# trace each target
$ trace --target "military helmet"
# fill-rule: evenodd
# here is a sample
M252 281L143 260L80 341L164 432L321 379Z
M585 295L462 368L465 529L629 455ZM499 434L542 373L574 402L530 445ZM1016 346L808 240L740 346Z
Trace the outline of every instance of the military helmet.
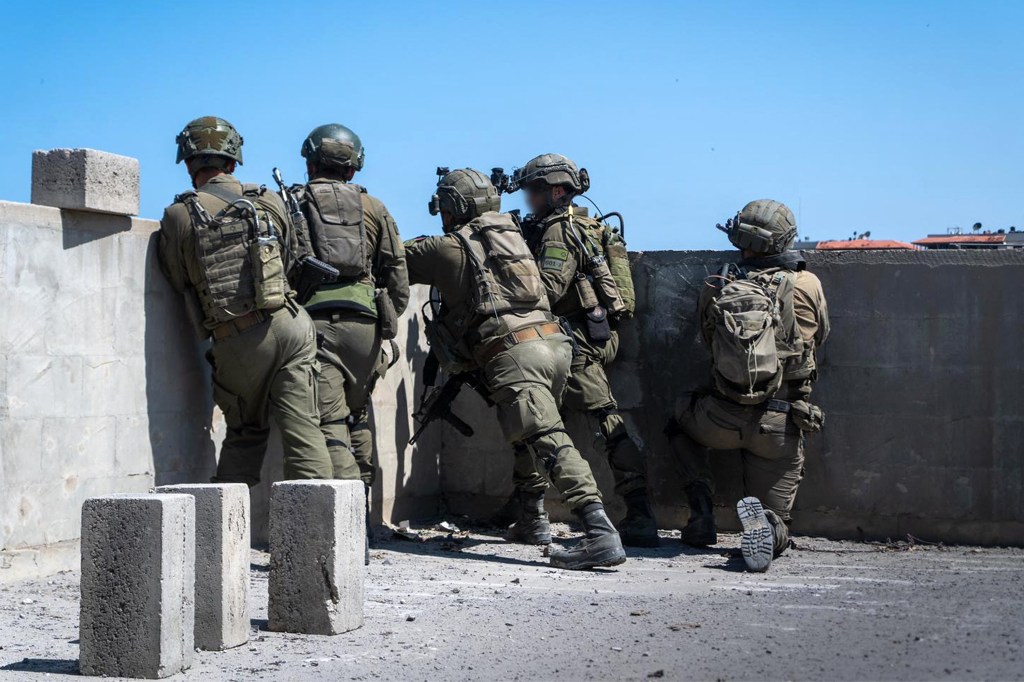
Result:
M359 136L346 126L334 123L319 126L313 129L303 142L301 150L302 157L317 165L329 167L352 168L359 172L363 167L365 156L365 151Z
M514 186L526 188L537 185L558 186L563 186L567 188L574 194L584 193L589 189L590 183L586 169L579 169L573 161L563 155L551 153L547 153L533 158L524 166L514 172L512 181Z
M206 116L194 120L188 123L176 139L177 147L177 163L199 156L212 156L226 158L242 164L242 152L243 138L229 122L219 117Z
M726 233L731 243L739 249L748 249L756 253L773 255L783 253L792 247L797 234L796 219L791 210L783 203L767 199L750 201L736 216L728 221L725 226L716 226Z
M476 170L467 168L449 172L445 169L438 169L439 178L436 191L432 197L428 207L431 215L437 215L443 211L452 215L460 222L470 221L488 211L500 211L500 197L496 189L487 176Z

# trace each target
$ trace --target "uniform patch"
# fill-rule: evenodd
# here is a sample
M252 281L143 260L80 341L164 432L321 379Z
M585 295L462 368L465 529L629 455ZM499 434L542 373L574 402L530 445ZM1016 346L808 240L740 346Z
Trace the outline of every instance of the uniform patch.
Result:
M546 246L542 254L541 265L542 270L549 270L560 271L569 256L569 251L564 248L552 246Z

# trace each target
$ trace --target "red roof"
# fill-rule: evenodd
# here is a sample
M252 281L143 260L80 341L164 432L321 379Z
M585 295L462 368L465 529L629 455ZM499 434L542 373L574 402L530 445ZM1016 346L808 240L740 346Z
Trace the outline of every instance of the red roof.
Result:
M988 235L960 235L933 237L929 237L915 241L914 244L923 246L937 244L952 244L956 243L979 244L1000 244L1005 243L1006 238L1005 234L990 234Z
M844 240L824 241L818 242L815 248L817 250L916 250L913 245L905 242L890 240L855 239L853 240Z

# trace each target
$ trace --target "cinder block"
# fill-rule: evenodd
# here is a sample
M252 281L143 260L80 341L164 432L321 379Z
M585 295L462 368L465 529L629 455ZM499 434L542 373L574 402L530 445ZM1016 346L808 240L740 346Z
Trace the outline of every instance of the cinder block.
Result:
M195 503L192 495L121 494L87 499L82 508L80 637L80 672L85 675L161 678L189 669L194 657Z
M364 491L362 481L288 481L273 484L271 492L270 520L269 630L309 634L333 635L359 628L363 625L365 528Z
M250 623L248 612L250 545L250 508L248 487L243 484L183 484L162 486L155 489L157 493L188 494L195 498L196 520L195 647L207 650L221 650L240 646L248 641Z
M139 210L139 163L137 159L89 149L55 149L47 151L38 150L33 152L31 202L35 204L67 209L86 210L121 215L137 215Z

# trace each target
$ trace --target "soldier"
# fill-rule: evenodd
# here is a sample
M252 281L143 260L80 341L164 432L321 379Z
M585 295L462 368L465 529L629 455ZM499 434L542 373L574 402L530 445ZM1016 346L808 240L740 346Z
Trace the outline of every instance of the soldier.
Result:
M572 570L617 565L626 560L618 533L607 517L592 472L566 432L558 411L573 352L572 344L550 312L538 269L517 225L508 214L501 214L499 194L486 176L470 168L442 174L430 205L431 215L441 215L445 236L421 238L405 244L411 282L435 286L442 303L438 317L427 325L432 348L448 372L478 371L491 401L497 406L499 423L507 440L530 454L532 469L541 468L563 495L563 499L583 523L587 535L577 547L550 551L551 565Z
M532 214L523 224L538 262L552 313L567 319L580 352L573 361L564 404L564 409L583 413L597 420L615 481L615 491L626 501L627 515L616 525L626 546L653 547L659 544L657 525L648 499L645 456L629 436L610 386L605 367L614 360L618 350L617 322L633 316L632 284L624 242L610 228L587 216L586 210L574 205L571 200L589 189L589 176L568 158L557 154L543 154L531 160L513 176L513 187L522 187ZM522 451L517 451L514 479L522 513L520 519L509 528L508 537L527 544L542 542L550 533L543 501L545 485ZM610 272L608 265L614 261L619 267Z
M303 278L303 256L312 256L338 270L338 280L310 289L297 287L316 327L321 375L319 394L321 426L331 457L335 479L363 480L368 494L377 473L373 455L373 438L368 421L368 407L373 387L389 366L382 342L395 339L397 318L408 305L409 291L404 251L394 219L382 202L351 181L357 171L362 170L365 153L359 136L341 124L325 124L314 129L302 143L301 155L305 157L309 183L291 189L303 215L296 245L298 266L291 271L294 284ZM391 341L393 357L398 347Z
M213 482L258 483L269 434L268 413L273 412L283 440L286 479L330 479L332 468L319 424L315 392L317 370L314 326L307 313L297 304L284 276L282 249L292 227L279 196L258 185L243 185L231 175L242 160L242 138L227 120L205 116L189 123L177 138L177 162L185 161L194 190L178 195L162 216L158 254L163 271L176 290L184 293L198 336L214 339L207 355L213 369L214 400L223 412L227 428Z
M828 337L829 325L826 302L819 279L807 270L805 259L790 250L797 232L792 210L776 200L750 201L722 230L742 253L739 264L723 266L722 274L708 278L698 306L702 337L712 352L713 387L693 393L679 404L667 431L682 463L691 518L681 534L684 545L709 546L718 542L712 504L713 485L707 449L741 449L745 497L736 507L743 527L742 553L750 570L763 571L789 546L790 514L804 470L804 434L820 430L825 415L807 400L817 377L815 351Z

